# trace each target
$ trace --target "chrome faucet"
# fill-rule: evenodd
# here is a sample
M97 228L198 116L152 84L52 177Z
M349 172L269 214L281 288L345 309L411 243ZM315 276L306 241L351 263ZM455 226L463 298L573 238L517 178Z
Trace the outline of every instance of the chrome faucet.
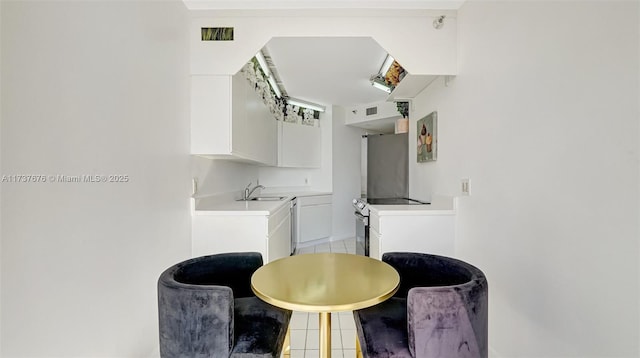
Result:
M252 184L253 183L249 183L245 189L244 191L244 195L243 200L249 200L249 199L253 192L259 188L264 189L265 187L261 185L257 185L251 189L250 188Z

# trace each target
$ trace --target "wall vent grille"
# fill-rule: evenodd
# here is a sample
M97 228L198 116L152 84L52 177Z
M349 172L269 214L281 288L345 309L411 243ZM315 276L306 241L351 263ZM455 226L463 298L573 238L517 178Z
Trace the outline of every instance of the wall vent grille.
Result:
M375 107L366 108L366 116L375 115L377 114L377 106Z

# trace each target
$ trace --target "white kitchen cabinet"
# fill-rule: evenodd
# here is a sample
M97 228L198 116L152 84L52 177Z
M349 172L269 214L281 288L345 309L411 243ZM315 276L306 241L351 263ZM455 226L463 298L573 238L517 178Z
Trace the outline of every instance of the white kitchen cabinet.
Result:
M218 215L194 215L192 225L192 256L195 257L219 253L251 251L261 253L265 263L284 257L289 256L291 249L291 228L290 202L287 202L270 215L257 215L246 213Z
M285 167L317 168L321 167L321 131L319 127L305 125L285 122L278 122L278 167Z
M271 261L291 255L291 218L290 205L286 205L268 218L268 255L269 261Z
M297 198L298 222L297 228L298 232L298 242L303 243L311 241L330 237L332 230L332 195L319 195L317 196L300 196Z
M383 215L378 215L374 210L370 214L369 228L370 240L370 257L380 259L384 252L420 252L446 256L454 256L455 220L455 215L435 215L431 214L419 215L408 215L400 210L395 216L388 211Z
M374 229L370 227L369 230L369 238L370 242L369 243L370 257L381 260L380 245L380 234Z
M191 154L212 158L222 158L268 165L277 165L277 121L245 78L243 74L239 73L233 76L225 75L192 75L191 80Z

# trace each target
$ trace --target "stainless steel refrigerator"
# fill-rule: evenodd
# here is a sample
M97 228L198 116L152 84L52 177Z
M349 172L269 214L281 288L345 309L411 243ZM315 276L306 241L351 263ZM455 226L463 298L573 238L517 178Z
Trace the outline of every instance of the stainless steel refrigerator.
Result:
M363 147L366 145L366 149L362 152L367 154L363 159L362 175L366 175L366 180L363 180L363 186L366 181L366 187L361 193L366 193L366 198L408 198L409 194L408 153L408 133L396 134L369 135L363 136Z

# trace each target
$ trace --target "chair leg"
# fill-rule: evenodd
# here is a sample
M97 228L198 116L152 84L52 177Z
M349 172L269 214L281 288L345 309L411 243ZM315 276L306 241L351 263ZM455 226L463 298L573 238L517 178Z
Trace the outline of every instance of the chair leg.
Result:
M363 356L359 340L356 334L356 358L363 358Z
M283 349L283 357L290 357L290 328L288 328L287 331L284 342Z

